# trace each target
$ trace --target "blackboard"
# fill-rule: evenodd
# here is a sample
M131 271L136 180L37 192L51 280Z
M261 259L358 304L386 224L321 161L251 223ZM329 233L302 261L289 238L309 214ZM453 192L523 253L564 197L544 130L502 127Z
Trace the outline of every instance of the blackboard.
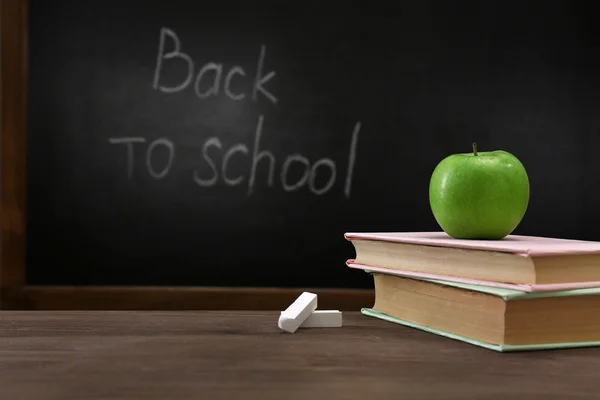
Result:
M590 2L425 1L355 4L290 3L278 8L267 2L253 4L237 2L92 0L83 2L33 0L29 1L27 123L27 283L31 285L153 285L190 286L370 288L373 282L365 274L348 270L344 262L354 255L352 246L342 238L345 231L417 231L438 229L428 205L428 180L436 164L448 154L469 151L472 141L478 141L480 151L503 149L520 157L531 178L531 200L527 215L515 233L600 240L598 137L600 133L598 30Z

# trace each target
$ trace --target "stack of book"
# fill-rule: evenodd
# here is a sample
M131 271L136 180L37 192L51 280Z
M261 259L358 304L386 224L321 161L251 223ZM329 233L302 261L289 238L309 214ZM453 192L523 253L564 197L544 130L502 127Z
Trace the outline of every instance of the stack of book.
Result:
M600 242L595 242L511 235L502 240L456 240L441 232L398 232L394 233L348 233L344 236L355 246L356 258L346 262L349 267L364 270L374 276L375 302L372 308L361 309L363 314L498 351L510 351L593 346L600 346Z

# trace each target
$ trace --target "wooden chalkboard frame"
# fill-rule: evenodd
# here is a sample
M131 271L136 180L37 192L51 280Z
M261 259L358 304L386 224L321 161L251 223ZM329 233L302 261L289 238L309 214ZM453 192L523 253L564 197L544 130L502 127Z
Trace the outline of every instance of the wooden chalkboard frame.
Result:
M28 59L27 52L28 28L28 0L0 0L1 43L0 108L1 116L0 169L0 309L84 309L108 309L112 310L133 309L157 310L180 309L282 310L294 300L303 290L299 289L247 288L100 287L66 287L26 286L26 204L27 104ZM374 295L372 290L316 289L305 288L319 294L319 308L334 308L342 310L354 310L373 304Z

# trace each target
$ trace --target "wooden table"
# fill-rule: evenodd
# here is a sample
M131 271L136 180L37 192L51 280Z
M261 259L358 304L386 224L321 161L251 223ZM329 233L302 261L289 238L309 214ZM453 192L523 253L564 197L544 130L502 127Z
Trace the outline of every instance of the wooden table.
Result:
M600 399L600 349L580 349L526 353L502 354L366 317L356 313L344 313L344 328L318 329L301 329L294 334L282 333L276 326L277 312L49 312L0 312L0 399L15 400L44 399L229 399L295 399L312 400L345 399L375 400L384 399L504 399Z

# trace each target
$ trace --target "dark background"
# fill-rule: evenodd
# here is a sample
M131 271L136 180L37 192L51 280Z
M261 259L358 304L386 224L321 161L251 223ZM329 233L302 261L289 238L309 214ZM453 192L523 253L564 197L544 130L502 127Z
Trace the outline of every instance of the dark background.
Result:
M278 9L266 2L249 3L194 1L30 1L27 279L29 284L67 284L322 287L372 287L372 280L366 274L346 268L345 260L354 256L353 246L342 238L345 231L410 231L439 230L428 207L428 180L438 161L452 153L469 151L475 139L481 151L503 149L516 155L527 168L532 186L529 210L515 233L600 241L600 203L598 146L600 142L598 31L591 2L419 1L352 3L292 3ZM152 88L162 27L177 33L182 51L193 58L195 74L206 62L222 62L226 71L235 64L244 67L248 80L237 79L234 90L251 89L261 45L267 46L263 72L277 71L265 87L279 99L275 106L263 95L234 102L222 94L202 101L194 94L193 83L180 93L165 93ZM235 155L229 171L232 176L247 174L243 184L231 188L220 181L211 188L197 186L193 171L208 179L212 171L202 156L202 146L208 138L218 136L224 149L211 148L209 154L219 167L223 152L238 142L252 150L259 114L264 118L260 148L270 150L276 158L273 187L267 184L268 162L259 163L254 190L248 195L249 156ZM312 161L328 156L338 165L335 187L322 196L311 193L306 186L295 192L283 191L279 178L284 158L298 152ZM152 139L171 139L176 149L172 168L162 180L151 178L145 165L145 151ZM188 73L182 60L163 60L161 84L171 86L180 83ZM352 132L357 121L361 122L350 198L343 194ZM109 144L109 137L145 137L146 144L135 144L134 175L128 179L125 145ZM151 161L158 170L167 163L165 148L158 146ZM302 175L298 164L289 171L291 181ZM328 176L321 169L315 182L322 187ZM173 40L167 39L165 51L173 50Z

